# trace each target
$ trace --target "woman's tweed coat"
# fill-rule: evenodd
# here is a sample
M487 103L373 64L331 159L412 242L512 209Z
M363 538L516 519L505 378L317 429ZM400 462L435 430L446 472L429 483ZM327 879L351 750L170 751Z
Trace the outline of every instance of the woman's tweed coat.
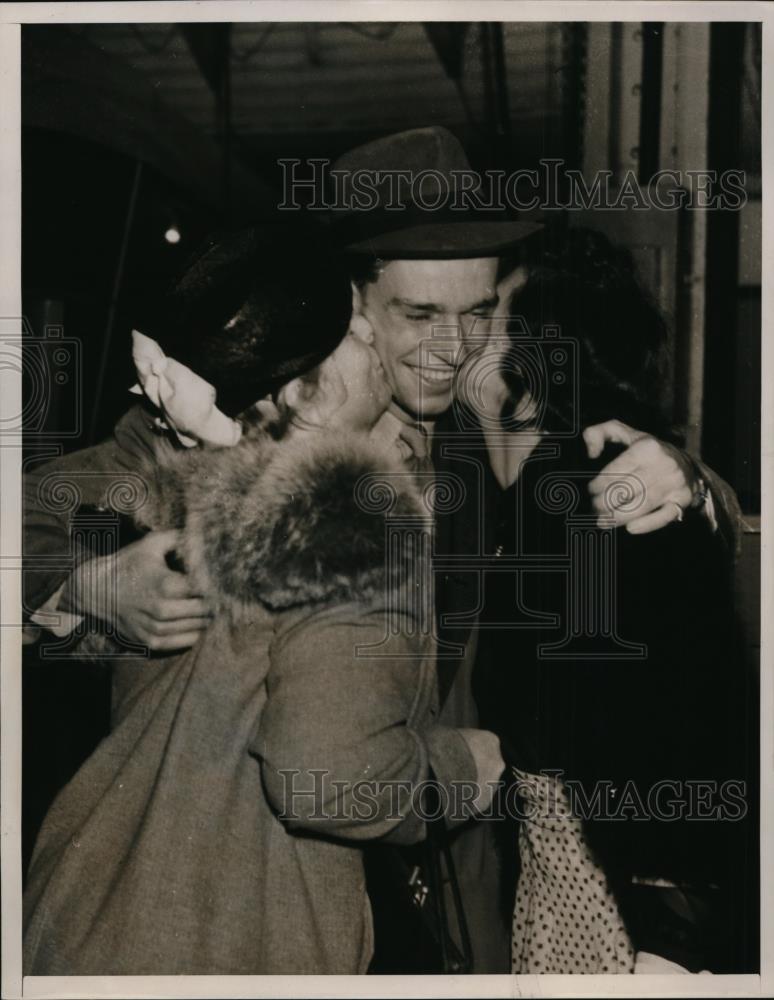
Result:
M150 500L141 513L146 527L183 526L182 557L188 569L220 604L213 624L194 648L180 655L115 661L113 730L56 800L39 835L25 893L25 974L64 975L355 973L366 971L373 947L360 844L380 837L407 844L423 838L424 826L410 810L411 789L433 770L440 781L475 780L475 764L459 731L438 725L432 642L412 594L423 571L421 558L411 567L401 544L388 559L387 529L399 523L425 539L426 520L411 478L388 457L350 438L278 443L263 434L228 450L184 454L168 466L149 467Z

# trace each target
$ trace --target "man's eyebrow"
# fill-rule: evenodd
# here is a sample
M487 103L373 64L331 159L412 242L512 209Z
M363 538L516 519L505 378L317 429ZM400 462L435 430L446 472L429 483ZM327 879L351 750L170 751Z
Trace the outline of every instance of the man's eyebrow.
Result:
M393 297L388 304L390 306L398 306L411 308L418 311L437 312L444 312L444 307L434 303L427 303L417 302L409 299L397 297ZM470 312L484 308L494 308L499 302L499 296L495 294L494 296L483 300L467 308L464 312Z
M442 307L434 303L423 303L404 298L394 297L387 304L391 306L394 305L412 308L416 310L437 312L442 311Z
M465 312L472 312L479 309L489 308L493 308L497 306L499 302L499 296L496 294L486 299L482 300L469 308Z

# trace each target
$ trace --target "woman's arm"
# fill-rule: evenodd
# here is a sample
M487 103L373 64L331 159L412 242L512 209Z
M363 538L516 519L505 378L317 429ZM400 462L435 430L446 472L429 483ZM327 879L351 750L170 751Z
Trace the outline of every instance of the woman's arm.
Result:
M207 603L193 591L187 576L169 568L165 557L175 544L170 532L155 532L108 555L98 555L72 532L72 517L82 506L112 506L111 496L131 510L133 503L151 505L155 492L156 440L146 426L146 416L135 406L118 423L114 435L97 445L38 466L24 476L24 607L33 622L63 636L74 629L84 615L115 624L125 640L142 643L155 650L183 648L194 643L209 621ZM118 602L105 602L105 594L117 589Z
M418 812L417 792L433 772L448 820L471 815L479 776L476 761L489 757L489 778L496 781L503 766L495 736L480 734L494 745L482 750L475 746L479 731L469 743L462 731L437 724L434 665L427 657L429 643L416 635L416 623L406 615L388 635L384 609L367 612L353 605L348 608L328 609L304 616L283 631L273 645L268 699L252 749L261 760L264 780L270 800L287 826L357 841L381 838L403 843L416 842L424 837L424 819ZM369 656L366 647L378 645L378 656Z

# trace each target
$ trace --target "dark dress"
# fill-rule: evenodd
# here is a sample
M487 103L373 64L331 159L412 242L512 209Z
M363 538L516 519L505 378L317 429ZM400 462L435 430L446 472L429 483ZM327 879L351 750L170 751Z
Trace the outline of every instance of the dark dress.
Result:
M613 891L635 948L655 952L695 970L740 971L746 932L743 915L757 908L750 894L754 856L749 823L751 764L756 756L757 711L736 638L726 549L704 518L689 512L683 522L643 536L596 526L590 507L587 482L615 456L610 448L596 463L588 461L582 439L545 439L523 467L519 480L499 497L497 560L505 571L487 573L486 612L473 684L482 726L500 734L508 762L526 773L556 770L573 793L573 807L582 817L585 836ZM506 852L514 862L515 832L505 833ZM653 880L666 881L679 888L654 887Z

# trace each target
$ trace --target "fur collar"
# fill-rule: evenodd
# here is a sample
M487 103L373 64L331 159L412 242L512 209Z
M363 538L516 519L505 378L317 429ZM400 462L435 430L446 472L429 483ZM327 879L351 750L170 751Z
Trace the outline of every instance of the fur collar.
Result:
M260 603L275 609L316 602L371 601L384 597L386 588L399 589L420 567L408 565L409 555L402 546L388 558L386 542L388 519L409 517L428 532L431 524L412 477L393 455L363 436L321 434L277 442L263 432L245 439L233 448L183 453L158 470L154 504L145 511L144 521L147 527L181 527L183 538L180 554L196 581L230 607Z

